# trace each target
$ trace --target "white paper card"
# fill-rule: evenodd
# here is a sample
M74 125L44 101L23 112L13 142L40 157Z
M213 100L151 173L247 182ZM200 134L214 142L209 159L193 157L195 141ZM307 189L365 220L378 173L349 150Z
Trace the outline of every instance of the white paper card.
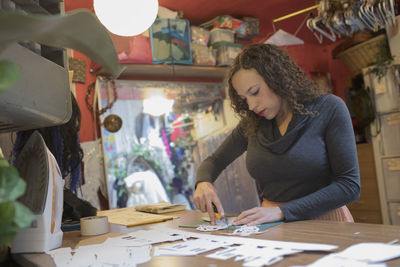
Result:
M400 245L392 245L384 243L358 243L360 244L353 245L349 247L343 251L337 254L337 257L351 259L373 263L382 262L399 257L400 257Z

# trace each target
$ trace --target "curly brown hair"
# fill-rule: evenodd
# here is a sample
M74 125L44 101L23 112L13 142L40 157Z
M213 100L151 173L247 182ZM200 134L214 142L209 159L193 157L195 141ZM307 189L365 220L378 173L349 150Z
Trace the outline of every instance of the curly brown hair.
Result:
M258 43L247 46L235 59L231 67L227 77L228 85L228 90L231 101L231 105L233 109L239 116L241 120L241 124L247 136L255 134L258 128L261 118L248 108L247 104L237 93L232 84L232 76L241 69L255 69L260 76L262 76L269 88L277 95L287 102L293 113L304 114L311 114L304 108L304 104L313 100L323 94L323 93L312 80L308 79L306 75L296 64L288 54L274 45Z

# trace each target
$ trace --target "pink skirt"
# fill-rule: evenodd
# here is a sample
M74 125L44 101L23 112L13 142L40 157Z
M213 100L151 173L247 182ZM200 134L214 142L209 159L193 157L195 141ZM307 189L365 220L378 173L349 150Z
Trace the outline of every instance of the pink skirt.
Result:
M329 211L326 213L316 217L312 219L315 220L327 220L331 221L348 222L354 222L354 220L350 212L347 207L348 206L342 206L342 207ZM264 198L261 206L264 207L275 207L283 203L269 201Z

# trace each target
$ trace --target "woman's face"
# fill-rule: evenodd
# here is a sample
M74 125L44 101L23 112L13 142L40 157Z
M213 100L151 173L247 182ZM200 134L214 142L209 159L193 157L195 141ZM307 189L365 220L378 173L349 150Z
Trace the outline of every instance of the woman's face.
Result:
M282 113L282 98L274 93L268 86L263 79L258 73L255 69L241 69L235 73L232 78L232 84L238 95L247 102L249 109L251 110L260 116L264 117L269 120L274 119Z

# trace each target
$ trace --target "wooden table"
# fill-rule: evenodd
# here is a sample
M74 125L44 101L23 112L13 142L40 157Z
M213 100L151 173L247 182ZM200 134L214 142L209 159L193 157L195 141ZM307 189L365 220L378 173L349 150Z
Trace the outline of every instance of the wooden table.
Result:
M389 242L395 239L400 239L400 226L358 223L348 223L310 220L312 221L304 221L285 223L271 228L263 234L250 236L250 238L286 241L329 244L339 246L336 252L340 251L353 244L364 242ZM177 267L212 266L225 267L242 266L242 261L236 262L233 259L224 261L207 258L203 256L212 252L210 252L196 256L187 256L183 257L167 256L153 257L151 261L137 266L145 267ZM78 245L84 245L103 242L109 236L114 236L119 234L114 233L93 237L81 237L79 231L70 232L64 233L63 246L75 247ZM321 257L328 254L325 252L303 252L298 254L287 256L281 261L271 266L280 266L305 265L309 264ZM46 254L14 254L13 258L23 266L55 266L50 256ZM180 212L181 218L163 223L172 228L177 228L182 224L187 224L198 220L201 216L200 212L194 211ZM400 266L400 258L386 262L388 266ZM199 232L194 229L182 228L178 228L181 230L194 231ZM137 228L145 229L150 226L143 226ZM153 224L152 227L156 226L161 224Z

